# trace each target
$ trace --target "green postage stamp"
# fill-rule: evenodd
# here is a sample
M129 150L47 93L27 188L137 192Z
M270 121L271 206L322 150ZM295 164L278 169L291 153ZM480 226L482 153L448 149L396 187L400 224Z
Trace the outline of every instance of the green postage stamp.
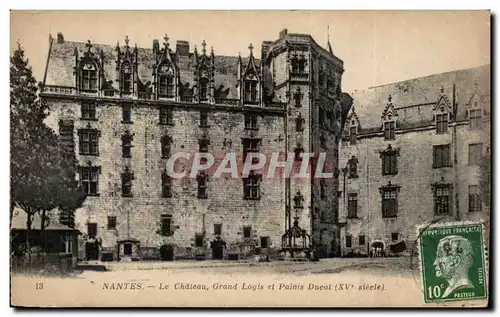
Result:
M428 226L421 226L417 227L419 248L420 266L424 299L425 303L452 301L487 299L487 279L484 234L483 225L478 222L448 222L435 224Z

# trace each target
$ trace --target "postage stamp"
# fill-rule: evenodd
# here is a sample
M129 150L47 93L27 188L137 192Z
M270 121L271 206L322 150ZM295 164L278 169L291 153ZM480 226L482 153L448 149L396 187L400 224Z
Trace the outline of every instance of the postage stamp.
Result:
M436 302L474 300L487 298L487 277L485 265L484 234L483 225L479 222L448 222L418 227L418 234L420 269L424 299L426 303Z

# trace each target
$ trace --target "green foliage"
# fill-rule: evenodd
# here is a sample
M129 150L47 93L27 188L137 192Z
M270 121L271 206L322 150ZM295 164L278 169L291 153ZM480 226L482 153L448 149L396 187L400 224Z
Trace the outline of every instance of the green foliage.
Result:
M45 103L40 101L37 94L38 88L27 58L25 58L23 50L19 44L10 60L10 108L11 160L11 189L10 193L11 201L11 212L14 204L19 205L28 215L27 231L31 230L31 218L38 211L42 217L42 229L44 229L47 212L57 207L63 210L73 211L83 203L85 196L79 188L75 178L76 172L76 161L74 153L68 153L63 146L58 136L44 122L48 114L48 108Z

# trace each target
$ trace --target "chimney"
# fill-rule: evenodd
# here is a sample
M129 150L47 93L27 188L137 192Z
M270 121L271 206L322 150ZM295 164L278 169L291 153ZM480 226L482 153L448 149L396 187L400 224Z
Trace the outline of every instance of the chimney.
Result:
M159 40L157 39L153 39L153 54L155 55L159 53L160 51Z
M189 43L188 41L178 40L176 43L176 51L179 56L189 56Z
M261 51L261 59L263 59L267 56L270 46L273 42L271 41L264 41L262 42Z
M63 32L58 32L57 35L57 43L60 44L64 43L64 37L62 33Z
M279 35L279 39L281 39L285 37L287 35L288 31L286 28L284 29L281 31L280 31Z

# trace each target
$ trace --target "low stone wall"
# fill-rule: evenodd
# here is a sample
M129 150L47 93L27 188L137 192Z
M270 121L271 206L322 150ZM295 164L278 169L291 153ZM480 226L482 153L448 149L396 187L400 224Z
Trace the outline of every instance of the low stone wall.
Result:
M27 254L20 256L11 256L11 272L22 272L58 274L66 274L74 270L77 264L77 259L72 254L66 253L39 253L35 254Z

